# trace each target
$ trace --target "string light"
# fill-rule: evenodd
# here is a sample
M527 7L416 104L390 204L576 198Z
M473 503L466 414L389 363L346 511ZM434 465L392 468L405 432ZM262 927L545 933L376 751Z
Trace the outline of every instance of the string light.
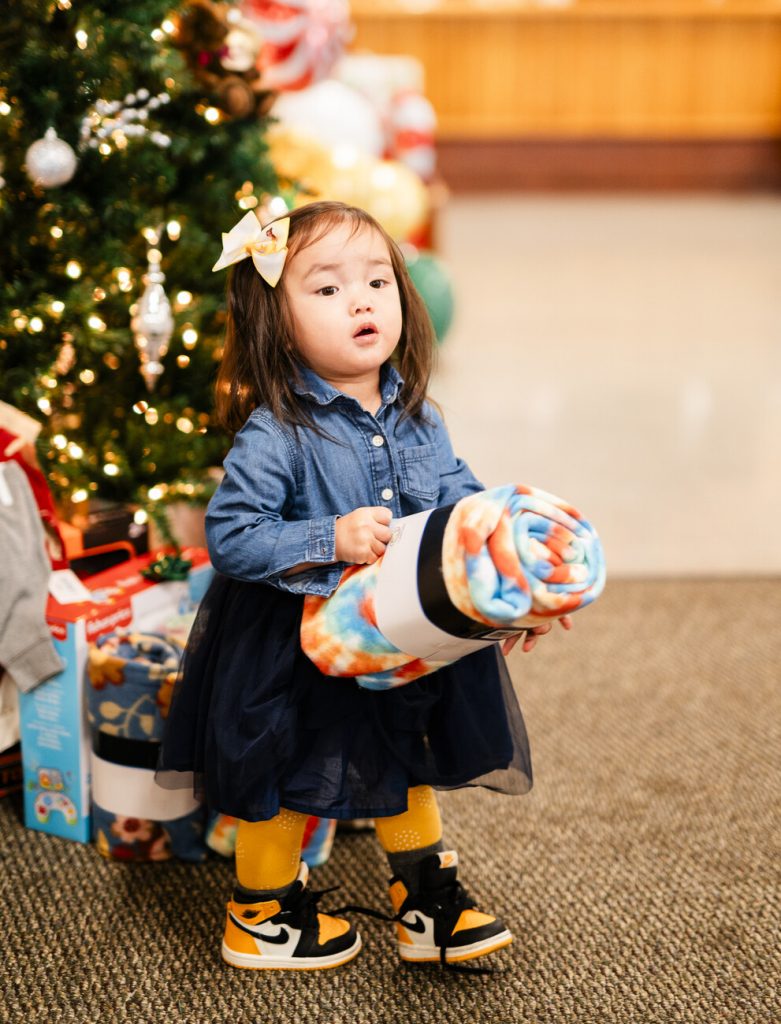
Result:
M41 384L51 390L57 387L57 382L56 378L50 376L46 376L41 378Z
M182 354L177 357L177 364L180 368L184 368L188 366L190 362L190 357L184 354Z
M163 485L156 485L149 489L148 494L149 499L153 501L157 501L161 499L164 495L165 491Z
M189 349L192 349L196 344L198 340L198 333L194 328L190 327L185 329L182 336L184 346Z
M138 509L134 514L133 519L136 524L141 525L147 523L148 519L148 515L146 511L142 509Z
M105 475L112 477L119 475L120 471L119 467L113 463L108 463L103 466L103 471Z
M104 289L100 287L96 287L93 291L93 299L98 302L103 301L106 297L106 293Z
M173 241L177 241L181 234L181 224L175 220L170 220L166 226L166 230L170 239Z
M93 371L89 369L84 369L79 375L79 379L86 385L91 385L95 380L95 375Z
M31 332L38 333L42 331L44 327L43 319L37 316L30 319L29 324L29 329Z
M67 450L69 455L74 459L78 460L82 458L84 453L82 447L74 442L69 442L67 446Z
M149 408L148 404L144 401L139 401L133 405L133 411L137 414L144 414Z
M164 32L170 35L174 33L176 29L174 22L167 18L162 22L161 27Z
M58 300L53 300L50 305L50 311L57 316L61 315L64 311L65 305L62 301Z
M15 317L13 322L16 329L20 331L25 329L29 322L27 317L23 315L19 315Z
M57 434L52 438L52 442L55 448L60 451L64 450L67 446L68 442L66 437L61 434Z
M119 267L114 269L114 274L117 279L119 285L120 291L125 292L131 291L133 286L132 279L132 273L127 267Z
M79 49L83 50L87 48L88 42L88 37L87 33L83 30L78 30L75 34L77 43Z
M11 106L7 102L3 101L0 104L0 115L7 116L11 111Z
M183 433L188 434L192 432L194 428L194 425L191 420L185 417L182 417L176 420L176 427Z
M102 332L106 330L106 323L98 316L93 314L88 317L88 324L90 328L99 332Z
M221 118L221 113L219 109L211 106L206 108L203 114L204 118L211 124L217 124Z
M48 398L40 398L36 403L39 409L46 415L50 415L52 410L51 404Z
M88 491L83 488L81 488L74 491L71 495L71 501L74 503L78 503L86 501L88 499L89 495Z
M81 265L75 260L69 260L66 266L66 274L72 279L77 279L81 276L82 270Z
M183 290L177 294L176 298L176 302L179 306L183 307L189 305L192 301L193 296L191 292Z
M50 230L50 235L56 239L62 238L63 234L63 230L58 226L53 226Z
M148 424L153 425L157 424L159 418L156 408L150 407L144 412L145 419Z

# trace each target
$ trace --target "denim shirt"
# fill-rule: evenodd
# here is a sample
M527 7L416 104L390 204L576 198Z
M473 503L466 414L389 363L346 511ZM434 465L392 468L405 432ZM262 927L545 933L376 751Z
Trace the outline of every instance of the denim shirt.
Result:
M346 563L335 563L335 520L361 506L386 506L396 518L450 503L483 489L464 461L455 457L445 425L436 410L426 402L423 417L402 417L403 407L399 397L403 380L393 367L383 366L380 380L381 404L375 416L364 409L357 400L333 388L305 366L294 390L313 404L313 419L332 439L324 438L310 429L281 424L265 406L257 408L237 434L224 464L225 476L209 504L206 519L207 542L212 562L219 572L238 579L268 583L290 592L329 595L336 588ZM285 571L301 563L316 563L316 567L285 578Z

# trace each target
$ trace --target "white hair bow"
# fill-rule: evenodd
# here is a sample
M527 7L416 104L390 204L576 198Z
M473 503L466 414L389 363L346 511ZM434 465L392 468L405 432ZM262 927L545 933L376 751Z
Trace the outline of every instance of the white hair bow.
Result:
M277 219L263 228L256 216L251 210L239 221L229 233L222 233L223 250L219 259L212 269L216 272L251 256L256 269L261 276L271 287L275 287L280 278L287 253L287 242L290 218Z

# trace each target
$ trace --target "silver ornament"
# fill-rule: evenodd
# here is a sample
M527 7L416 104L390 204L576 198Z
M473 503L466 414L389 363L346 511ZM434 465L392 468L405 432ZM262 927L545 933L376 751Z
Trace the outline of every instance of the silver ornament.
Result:
M25 156L25 167L28 175L33 183L43 188L53 188L67 183L74 175L77 164L76 154L69 144L63 140L59 139L54 128L49 128L46 132L44 138L36 141L27 150Z
M131 319L131 328L134 334L134 340L139 352L141 363L140 369L149 391L153 391L158 379L163 372L162 359L167 352L170 339L174 329L174 321L169 300L162 286L165 278L160 268L159 253L152 249L147 273L144 278L145 288L139 300L137 314Z

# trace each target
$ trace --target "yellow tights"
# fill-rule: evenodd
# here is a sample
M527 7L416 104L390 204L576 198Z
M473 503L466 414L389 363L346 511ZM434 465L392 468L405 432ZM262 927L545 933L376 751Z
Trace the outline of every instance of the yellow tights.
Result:
M308 815L282 809L276 817L266 821L253 822L239 821L236 840L236 872L239 885L249 890L275 890L290 884L295 880L298 871L304 831ZM442 830L439 809L434 791L429 786L418 786L408 790L408 810L396 816L376 819L376 829L378 840L387 853L405 852L430 846L441 840Z

